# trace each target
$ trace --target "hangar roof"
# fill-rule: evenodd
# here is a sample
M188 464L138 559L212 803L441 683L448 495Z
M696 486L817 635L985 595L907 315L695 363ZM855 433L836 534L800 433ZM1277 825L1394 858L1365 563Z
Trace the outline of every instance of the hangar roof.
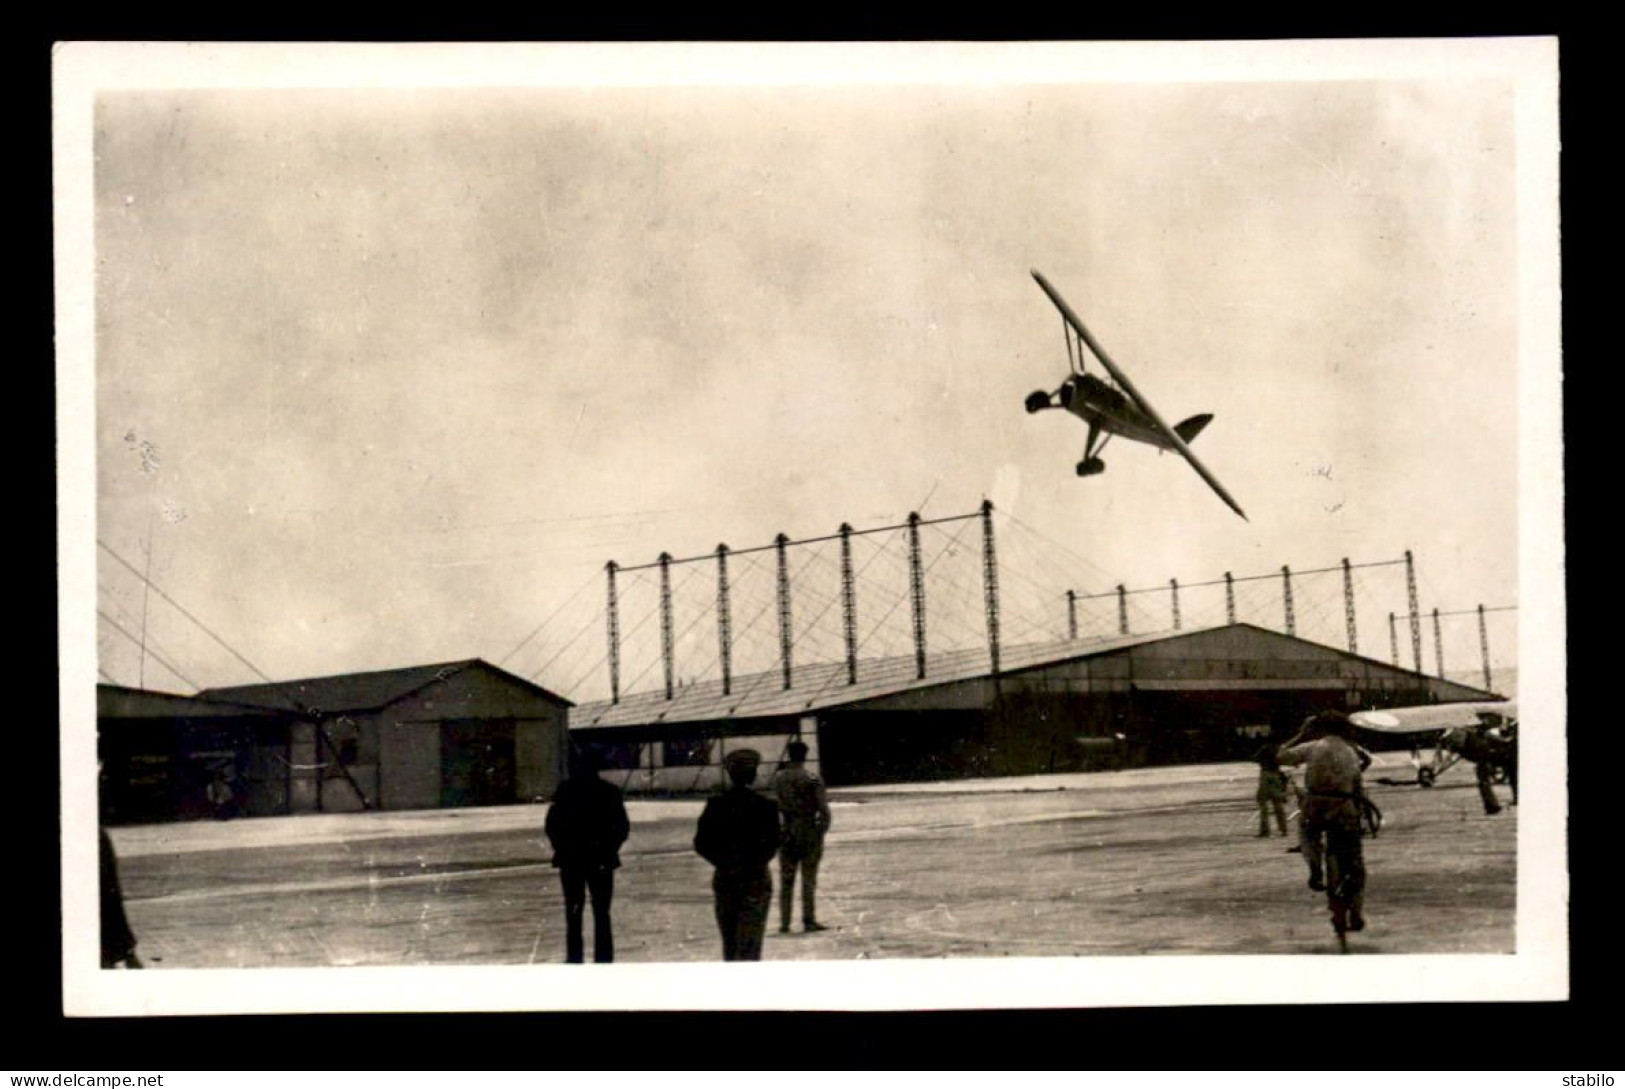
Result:
M98 720L143 720L254 718L268 717L266 708L111 684L97 684Z
M793 664L792 687L785 690L779 669L732 678L731 693L724 696L720 678L678 687L668 701L663 689L621 696L620 702L598 701L582 704L571 712L570 728L579 729L792 716L903 692L986 677L991 673L990 653L982 648L928 654L926 678L918 678L913 655L859 660L857 684L848 684L846 662ZM1392 665L1248 624L1238 624L1146 634L1062 640L1001 648L1000 675L1097 656L1150 644L1194 637L1235 628L1254 630L1330 654L1394 670Z
M558 704L572 706L570 701L521 677L509 673L478 658L453 662L252 685L205 689L199 693L200 697L279 709L318 708L326 712L371 710L386 707L430 685L449 678L470 668L478 668L498 674L505 679L529 689Z

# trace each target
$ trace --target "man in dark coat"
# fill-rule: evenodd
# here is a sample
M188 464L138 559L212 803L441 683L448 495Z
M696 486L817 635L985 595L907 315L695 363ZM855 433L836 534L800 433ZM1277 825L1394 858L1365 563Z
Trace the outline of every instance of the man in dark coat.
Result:
M98 828L99 847L101 966L108 969L123 966L128 969L141 969L143 966L135 951L137 942L128 922L124 908L115 850L106 831Z
M570 778L560 786L545 819L545 833L554 850L553 865L558 868L565 900L567 964L584 962L583 922L587 898L590 892L594 925L594 961L601 964L613 961L611 910L615 869L620 866L618 851L629 835L629 822L620 790L597 775L602 761L590 750L575 759Z
M1502 808L1496 796L1494 785L1497 772L1505 772L1512 790L1513 803L1516 804L1516 755L1515 726L1509 726L1507 719L1499 713L1484 711L1478 714L1480 725L1475 728L1463 728L1451 731L1444 736L1443 743L1474 764L1477 783L1485 813L1490 816L1499 813Z
M709 800L701 814L694 843L695 850L715 867L713 882L716 916L723 943L724 960L759 960L772 898L772 881L768 866L779 850L782 837L778 805L751 789L762 757L755 750L739 749L726 755L723 765L732 785L726 792Z

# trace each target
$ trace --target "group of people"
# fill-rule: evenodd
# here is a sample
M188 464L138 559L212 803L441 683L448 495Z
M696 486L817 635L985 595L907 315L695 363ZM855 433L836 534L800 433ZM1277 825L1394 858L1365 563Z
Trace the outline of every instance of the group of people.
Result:
M1256 797L1259 813L1259 837L1269 837L1271 815L1282 836L1287 835L1285 805L1289 789L1296 795L1299 844L1289 850L1302 851L1309 868L1309 888L1326 892L1333 925L1341 942L1346 932L1364 929L1363 896L1365 877L1362 837L1380 828L1381 813L1363 792L1362 775L1371 762L1370 754L1350 740L1352 724L1342 712L1328 711L1311 716L1296 735L1281 746L1266 746L1254 756L1261 769ZM1485 711L1479 730L1449 730L1441 743L1475 764L1479 791L1487 815L1500 812L1492 784L1498 769L1507 773L1516 805L1517 765L1515 725ZM1302 786L1293 782L1282 768L1301 764L1305 768Z
M1362 775L1371 762L1371 756L1350 740L1352 726L1346 714L1330 710L1311 716L1293 737L1280 746L1267 746L1255 756L1261 770L1257 795L1260 819L1260 836L1269 837L1269 817L1273 814L1282 836L1287 835L1284 805L1289 787L1296 795L1299 844L1290 850L1301 851L1308 865L1310 889L1326 892L1332 925L1341 943L1347 932L1364 930L1363 893L1366 878L1362 842L1364 835L1380 826L1380 814L1364 793ZM1291 780L1282 768L1301 765L1305 769L1301 786Z
M791 931L795 885L800 879L803 929L809 933L827 929L817 920L816 891L824 838L831 821L826 789L820 778L805 766L809 748L797 739L786 746L784 763L769 782L770 798L753 789L763 757L753 748L730 751L722 763L730 785L726 791L709 799L699 819L693 848L714 867L713 897L724 960L760 960L773 893L770 865L776 856L780 863L780 933ZM584 962L584 919L588 898L592 903L595 963L614 961L611 913L615 869L620 867L619 852L631 830L620 790L599 777L600 763L591 751L581 753L569 779L560 786L545 819L545 833L554 850L553 865L559 869L565 902L567 964Z

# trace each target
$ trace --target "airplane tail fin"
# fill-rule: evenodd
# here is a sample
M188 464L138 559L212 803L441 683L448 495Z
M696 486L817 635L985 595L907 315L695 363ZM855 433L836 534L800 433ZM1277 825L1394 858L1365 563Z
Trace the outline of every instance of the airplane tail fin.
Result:
M1192 442L1213 418L1212 414L1200 414L1191 417L1174 426L1174 430L1181 440L1188 444Z

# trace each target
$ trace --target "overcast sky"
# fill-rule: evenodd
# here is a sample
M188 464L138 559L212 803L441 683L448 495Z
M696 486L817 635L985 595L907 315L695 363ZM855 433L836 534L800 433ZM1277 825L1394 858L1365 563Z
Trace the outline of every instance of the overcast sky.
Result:
M903 519L973 511L982 499L1086 560L1095 590L1394 558L1415 550L1425 610L1518 604L1519 293L1513 86L1508 79L1275 82L104 91L94 108L96 534L151 579L272 677L296 677L482 656L496 662L556 609L557 618L517 662L526 674L603 607L602 565L739 548ZM1104 476L1075 477L1086 428L1061 412L1028 417L1021 399L1067 372L1059 318L1028 275L1041 269L1166 419L1215 414L1194 448L1250 515L1241 521L1178 459L1119 439L1106 449ZM97 603L113 622L148 635L198 685L256 679L102 553ZM103 621L97 639L103 676L132 685L141 672L134 644ZM1508 613L1494 632L1498 660L1516 661ZM1476 666L1476 626L1469 626L1452 665ZM149 658L148 686L189 690ZM1386 631L1368 632L1362 650L1386 658ZM1380 609L1404 609L1402 579Z

